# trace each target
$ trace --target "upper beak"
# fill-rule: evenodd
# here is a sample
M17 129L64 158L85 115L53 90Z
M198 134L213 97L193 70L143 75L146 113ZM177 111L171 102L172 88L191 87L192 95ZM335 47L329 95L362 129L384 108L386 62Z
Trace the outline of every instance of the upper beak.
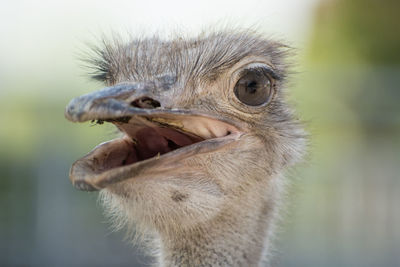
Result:
M130 113L130 114L134 113L138 115L147 113L145 109L136 108L130 105L129 98L137 98L149 91L149 83L126 83L104 88L100 90L74 98L70 101L65 110L65 117L69 120L75 122L82 122L95 119L100 119L122 117Z
M164 116L179 117L189 115L193 115L213 118L231 124L239 129L244 126L237 121L234 121L218 114L213 114L196 110L173 108L163 108L163 98L169 97L167 94L163 95L159 93L165 90L170 84L155 82L124 83L109 87L87 94L75 98L70 101L65 110L65 117L72 122L83 122L93 120L108 120L119 119L125 117L139 116L156 117L161 114ZM148 97L159 100L161 107L151 109L134 107L131 103L142 97Z
M134 132L135 127L141 127L150 123L149 127L153 127L155 123L164 127L178 128L182 131L196 135L205 141L186 146L163 155L151 158L129 165L103 171L98 171L93 164L115 150L120 154L127 151L126 145L123 139L103 144L99 146L86 156L74 163L71 169L70 177L75 186L84 190L96 190L126 179L165 170L166 166L169 168L176 167L180 159L197 154L214 151L230 143L238 140L242 134L243 125L239 122L217 114L188 109L166 108L162 105L163 97L168 97L164 85L153 82L147 83L127 83L105 88L95 92L80 96L72 100L66 108L65 115L68 120L75 122L82 122L90 120L106 120L112 122L129 136ZM136 107L130 104L143 97L156 98L161 103L160 107L150 109Z

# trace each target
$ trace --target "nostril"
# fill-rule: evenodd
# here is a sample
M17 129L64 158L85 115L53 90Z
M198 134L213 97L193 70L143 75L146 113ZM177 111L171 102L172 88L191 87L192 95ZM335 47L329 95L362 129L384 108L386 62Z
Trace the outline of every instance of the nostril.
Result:
M131 105L135 107L146 109L151 109L160 107L160 102L157 101L148 97L143 97L138 99L137 99L131 102Z

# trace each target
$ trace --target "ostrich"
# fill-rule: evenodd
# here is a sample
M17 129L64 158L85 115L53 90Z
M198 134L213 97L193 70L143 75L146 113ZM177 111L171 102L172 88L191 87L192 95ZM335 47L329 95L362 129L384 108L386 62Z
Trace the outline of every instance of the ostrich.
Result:
M168 41L156 37L136 39L125 43L118 38L109 39L94 49L95 55L90 60L94 69L93 78L104 82L107 88L75 98L66 106L65 117L72 122L94 121L99 124L112 123L120 130L121 137L102 143L72 165L69 178L77 189L88 191L99 190L102 202L115 225L151 238L156 252L155 258L159 266L257 266L268 264L275 221L285 182L283 175L285 169L300 159L304 151L305 134L286 101L284 90L288 74L286 58L290 50L287 46L251 31L221 31L202 35L197 38L178 38Z

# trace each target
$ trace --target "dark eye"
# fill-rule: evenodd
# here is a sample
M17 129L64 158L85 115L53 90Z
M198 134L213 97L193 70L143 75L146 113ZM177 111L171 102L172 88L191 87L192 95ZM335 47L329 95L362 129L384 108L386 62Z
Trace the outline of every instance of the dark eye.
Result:
M259 106L269 101L271 96L272 91L272 87L271 82L268 76L263 73L257 72L248 72L239 79L234 88L234 92L237 98L242 102L247 105L252 106Z

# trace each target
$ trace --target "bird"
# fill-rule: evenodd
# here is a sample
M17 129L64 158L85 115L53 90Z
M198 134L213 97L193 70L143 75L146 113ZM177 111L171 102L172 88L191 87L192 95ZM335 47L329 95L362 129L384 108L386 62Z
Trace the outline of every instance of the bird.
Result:
M73 163L69 175L73 185L82 191L100 191L99 195L106 214L116 229L124 229L134 242L144 242L156 265L161 266L269 266L272 255L272 245L288 179L287 170L303 159L306 150L307 136L302 123L288 99L293 49L287 45L250 29L238 30L223 29L200 33L197 37L175 36L168 39L156 35L125 40L119 37L103 38L99 45L93 46L89 57L84 60L90 65L92 78L103 83L105 88L71 99L65 110L65 117L72 122L108 123L115 125L119 133L116 138L100 144L85 156Z

